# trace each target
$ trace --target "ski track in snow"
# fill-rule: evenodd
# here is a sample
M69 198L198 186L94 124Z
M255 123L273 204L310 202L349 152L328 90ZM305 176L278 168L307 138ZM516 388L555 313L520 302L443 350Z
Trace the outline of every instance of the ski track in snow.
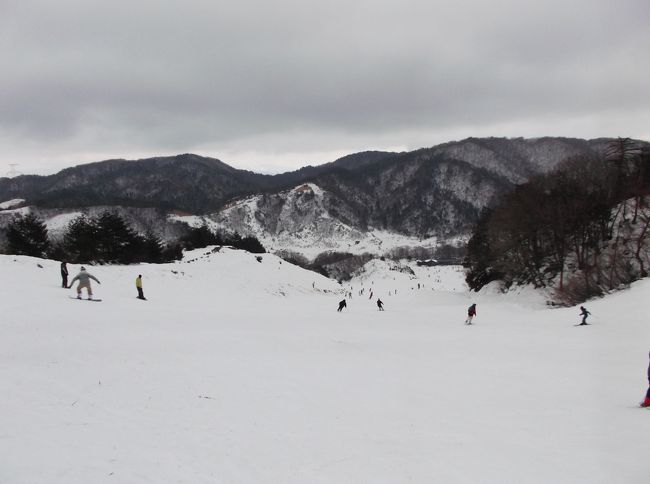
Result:
M0 483L206 482L249 483L642 483L650 476L649 452L650 410L636 408L645 391L650 332L645 306L650 280L640 281L630 289L587 304L592 326L576 328L578 308L547 309L539 293L526 290L502 296L489 288L473 295L465 290L461 271L456 267L413 268L417 277L389 270L389 264L374 260L365 273L342 286L264 253L262 263L243 251L201 249L185 255L187 263L88 267L103 284L92 286L101 303L89 304L68 299L75 291L60 288L59 263L26 257L0 256L2 278L0 331ZM147 302L136 300L135 277L142 273ZM465 326L466 309L474 301L477 305L476 325ZM342 314L335 311L344 291L354 293ZM386 312L377 311L375 297L384 300ZM80 268L70 264L71 277Z

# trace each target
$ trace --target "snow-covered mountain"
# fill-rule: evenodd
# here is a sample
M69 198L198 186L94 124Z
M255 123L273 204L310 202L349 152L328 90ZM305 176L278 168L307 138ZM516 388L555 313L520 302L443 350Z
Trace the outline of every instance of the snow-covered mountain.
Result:
M289 189L246 197L230 203L209 218L222 227L229 227L242 233L255 235L271 248L293 250L305 254L316 254L319 250L339 250L353 253L366 252L381 254L402 246L434 247L441 242L455 242L465 239L479 213L497 197L534 175L551 170L562 161L575 156L596 156L606 148L606 140L589 141L555 138L532 139L470 139L408 153L382 155L374 153L372 159L343 159L331 164L332 169L317 175L312 182L295 185Z
M146 220L155 220L154 230L165 239L176 235L178 221L196 221L195 216L204 217L219 226L257 237L272 249L296 250L307 255L329 250L343 250L354 253L367 251L380 254L399 246L434 246L442 241L465 240L481 210L498 197L532 176L552 169L566 159L578 156L597 156L602 154L609 140L585 140L562 138L518 139L493 138L469 139L404 153L366 152L350 155L330 163L273 176L257 174L235 169L218 160L194 155L183 155L135 161L113 160L70 168L50 177L23 177L0 179L0 201L25 200L24 204L47 218L83 210L91 211L112 207L124 214L139 228L147 224ZM9 210L0 210L0 225L6 222ZM150 211L142 217L136 215L139 210Z
M434 237L423 239L384 230L370 228L366 230L359 229L360 221L354 219L354 211L345 205L345 201L312 183L306 183L292 189L273 194L255 195L232 203L219 212L205 217L171 215L171 220L183 222L193 226L199 226L206 223L216 230L233 230L245 235L255 235L268 250L280 252L286 251L301 254L311 259L326 251L345 252L355 254L369 253L382 256L399 247L419 247L433 249L438 245L438 239Z

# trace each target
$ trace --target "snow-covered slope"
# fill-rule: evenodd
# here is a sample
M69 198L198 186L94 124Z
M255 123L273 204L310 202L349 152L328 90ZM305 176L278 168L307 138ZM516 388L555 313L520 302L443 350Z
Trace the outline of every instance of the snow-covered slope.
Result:
M4 210L11 209L15 207L24 203L26 201L23 199L14 199L3 202L0 203L0 210Z
M70 300L71 291L59 287L58 262L0 255L0 308L0 482L66 484L123 482L334 483L641 483L650 475L648 434L650 411L636 406L645 392L650 332L645 307L650 281L641 281L628 290L586 305L592 313L592 326L576 327L578 309L546 309L524 292L516 298L464 292L458 268L412 268L413 275L374 263L352 280L353 296L344 312L335 312L341 296L339 285L266 254L261 257L227 249L216 252L204 249L188 254L184 262L163 265L103 266L89 268L103 283L94 287L101 303ZM467 306L474 301L479 306L475 326L463 326ZM135 299L134 279L143 273L146 302ZM378 312L374 300L378 295L385 302L386 312ZM358 295L361 286L373 288L373 298Z
M459 266L437 266L431 267L419 266L415 263L403 261L399 262L376 259L367 263L360 269L354 273L352 279L345 286L350 287L372 287L375 293L380 294L394 293L396 289L419 290L466 293L468 289L463 268Z

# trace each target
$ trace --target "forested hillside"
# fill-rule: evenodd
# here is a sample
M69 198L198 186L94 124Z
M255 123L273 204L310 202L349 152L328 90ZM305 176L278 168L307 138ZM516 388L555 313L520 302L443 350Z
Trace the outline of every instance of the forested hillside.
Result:
M507 286L514 284L531 284L554 289L557 302L574 303L611 290L646 276L650 261L650 151L647 146L628 139L620 139L611 143L603 156L578 156L565 161L552 172L535 177L503 197L498 205L483 213L469 242L466 263L469 268L467 282L476 291L493 280L500 280Z

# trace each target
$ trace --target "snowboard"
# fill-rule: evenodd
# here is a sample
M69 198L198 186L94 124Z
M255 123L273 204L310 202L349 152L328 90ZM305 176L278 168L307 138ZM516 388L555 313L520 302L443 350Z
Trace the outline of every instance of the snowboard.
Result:
M103 300L101 299L97 299L93 298L93 299L82 298L78 298L74 296L69 296L70 299L78 300L83 301L100 302Z

